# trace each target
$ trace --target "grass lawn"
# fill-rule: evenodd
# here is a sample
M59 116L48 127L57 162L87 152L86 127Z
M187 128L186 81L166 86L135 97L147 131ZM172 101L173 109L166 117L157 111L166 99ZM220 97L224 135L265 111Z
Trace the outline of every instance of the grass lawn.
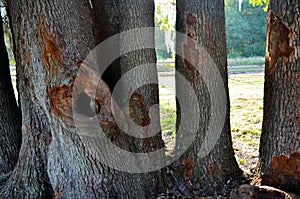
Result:
M263 57L257 57L255 58L236 58L228 59L228 64L229 66L233 66L250 65L264 65L265 63L265 58Z
M264 74L240 74L238 75L230 75L229 82L229 88L231 104L231 119L231 128L233 144L237 160L240 165L242 169L248 171L256 166L258 159L258 152L259 142L261 131L262 126L263 110L263 100Z

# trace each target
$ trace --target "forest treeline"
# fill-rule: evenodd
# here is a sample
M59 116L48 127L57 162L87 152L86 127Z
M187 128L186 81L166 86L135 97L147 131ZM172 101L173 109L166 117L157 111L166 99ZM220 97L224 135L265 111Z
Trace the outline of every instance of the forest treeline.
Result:
M249 57L264 57L266 50L266 41L267 19L268 15L265 9L265 4L260 5L260 4L253 5L253 3L244 0L240 5L238 0L226 0L225 3L226 29L226 38L227 44L228 58ZM156 23L157 27L165 31L170 30L175 32L175 24L173 19L175 14L175 4L173 5L174 9L172 11L172 0L167 3L164 1L157 1L158 7L156 11ZM165 43L165 36L164 32L157 31L156 36L156 46L161 49L165 49L165 51L161 50L157 50L158 59L163 59L172 58L172 54L167 51L167 47ZM166 3L168 6L168 12L163 12L159 7L166 7ZM172 41L176 40L174 33L172 36ZM166 38L169 40L171 38Z

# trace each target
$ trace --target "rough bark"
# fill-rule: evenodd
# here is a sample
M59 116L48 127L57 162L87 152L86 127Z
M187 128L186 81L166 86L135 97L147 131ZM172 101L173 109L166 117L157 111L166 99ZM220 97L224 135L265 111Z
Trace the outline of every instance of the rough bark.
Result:
M263 129L260 144L260 149L259 170L262 180L262 184L274 186L286 190L299 192L300 182L300 176L299 172L300 164L300 115L300 105L299 101L300 93L300 73L299 75L300 67L299 56L300 31L299 27L300 19L299 10L300 6L299 1L275 1L270 1L268 21L267 42L266 67L265 74L264 109Z
M133 89L137 84L138 86L141 78L147 80L151 79L158 82L158 78L156 64L156 57L155 48L151 49L142 49L130 52L120 57L120 71L123 76L131 70L141 66L142 65L147 65L146 69L135 71L132 74L131 81L122 85L127 88L133 93L122 93L121 96L127 96L132 94L129 105L130 109L130 115L133 121L138 125L143 127L151 123L155 123L159 131L152 137L139 139L135 138L131 138L134 146L132 152L147 153L155 151L164 147L164 144L161 136L160 125L159 111L158 107L154 108L156 111L150 118L150 107L159 103L158 88L158 84L151 84L143 83L137 90ZM137 28L154 27L154 1L152 0L141 1L129 0L119 0L119 7L120 12L119 17L119 31L122 32ZM153 197L158 194L165 191L164 180L164 169L139 175L143 181L142 186L146 193L146 197L149 198ZM141 34L134 35L134 39L131 37L124 37L120 38L120 49L126 49L128 46L128 42L136 43L152 43L154 47L154 28L146 36ZM161 162L165 157L162 156L151 161ZM146 135L152 130L150 128L141 133ZM119 100L120 107L124 106L122 100Z
M74 122L73 111L86 117L87 121L96 120L106 132L109 139L118 139L119 136L111 116L110 93L106 84L101 79L98 85L96 96L90 95L89 90L95 84L89 76L79 75L79 69L83 73L87 72L97 75L97 70L93 71L82 62L88 53L94 46L91 9L88 1L72 0L74 1L47 0L42 2L33 0L14 0L8 2L13 26L14 38L16 45L15 51L18 70L18 79L23 121L22 127L23 137L19 159L12 175L0 193L2 198L127 198L144 198L138 179L132 175L115 170L106 166L98 159L98 155L104 151L97 151L97 144L103 143L94 137L80 135ZM96 114L88 115L86 109L76 109L76 102L86 97L89 103L84 107L88 109L91 101L102 107ZM80 78L79 91L74 88L75 78ZM72 103L75 97L75 109ZM129 144L123 143L125 149Z
M239 168L235 159L231 139L229 113L229 99L228 88L227 65L226 39L225 30L224 2L221 0L211 1L207 0L201 1L189 1L177 0L177 15L176 30L185 35L195 42L183 41L177 35L176 51L181 53L185 58L178 55L176 57L176 70L182 74L189 82L198 98L194 102L189 96L193 94L188 91L186 87L181 87L182 83L176 75L176 96L183 95L180 93L185 93L185 104L181 104L177 103L177 130L181 124L187 123L184 132L176 135L176 151L182 150L185 143L184 139L189 129L196 128L197 124L188 123L188 115L182 115L183 106L187 106L191 107L196 103L199 107L199 128L193 143L182 157L173 165L180 169L177 174L178 182L175 187L185 194L192 194L196 192L202 191L207 194L213 193L228 194L227 186L233 186L236 180L241 176L242 172ZM217 115L221 113L211 113L212 108L210 92L217 88L218 84L213 83L221 81L225 90L224 99L219 99L222 103L218 106L226 106L222 110L225 117L224 121L209 121L213 114ZM212 150L206 152L206 148L201 148L207 137L213 138L217 136L217 141ZM210 122L214 122L223 127L219 136L217 131L209 131L208 128ZM215 64L216 72L207 76L200 71L211 70L206 67L213 67L209 55ZM199 53L196 44L204 48L207 54ZM208 81L213 87L208 89ZM202 158L204 153L208 154ZM220 76L216 75L219 71ZM189 114L198 114L192 112Z
M118 33L136 28L150 27L154 27L154 1L103 1L95 0L93 2L95 22L95 32L97 43L100 43L109 37L114 36ZM134 122L140 126L148 125L151 121L159 123L159 114L150 119L149 114L149 108L153 105L158 103L158 85L146 85L132 93L117 93L118 96L115 99L122 109L124 105L122 99L132 94L130 104L130 116ZM155 49L144 49L128 53L115 60L103 74L103 79L109 84L111 91L121 77L134 68L142 64L156 63ZM147 153L163 147L163 143L160 132L157 132L156 136L146 139L139 139L127 134L119 129L119 134L121 134L126 143L130 143L130 151L134 153ZM147 199L153 197L164 190L163 173L161 170L156 172L141 174L135 174L140 180L142 188L146 194ZM129 46L127 42L140 42L149 41L154 43L154 32L152 32L149 37L145 38L141 35L135 35L134 41L129 38L124 38L118 37L118 43L115 44L113 53L119 53L121 48L125 49ZM157 73L155 65L151 65L152 73L145 71L134 72L131 82L122 83L122 87L132 88L139 82L133 79L145 78L148 79L151 77L157 80ZM164 157L157 157L161 159ZM134 89L129 90L134 91ZM146 134L147 132L142 132Z
M154 27L154 2L151 0L145 1L120 1L120 32L137 28ZM158 78L156 66L156 58L155 49L140 49L123 55L120 59L120 66L122 75L139 66L144 65L152 69L144 70L140 70L136 71L132 74L132 78L143 79L152 79L158 81ZM146 83L136 91L132 90L137 98L142 98L138 100L144 101L147 111L153 105L158 104L159 100L158 91L158 84L153 84L149 85ZM131 115L134 121L139 125L144 126L149 124L150 122L159 121L159 114L154 116L158 118L149 118L149 113L144 110L138 110ZM152 28L146 38L144 35L135 35L134 41L132 38L120 38L120 48L126 49L128 42L137 42L142 43L147 41L148 42L154 43L154 32ZM153 144L152 148L145 149L151 145L148 142L142 151L152 151L163 146L163 144L160 133L157 134L158 142ZM139 82L132 79L134 81L125 82L129 84L123 86L133 88ZM134 97L131 98L132 106L137 106L139 102L134 103ZM126 96L130 93L124 93ZM153 73L149 73L150 70ZM122 101L120 101L122 107Z
M119 1L117 0L112 1L108 0L92 0L93 9L93 13L95 25L94 26L94 32L96 44L99 44L109 38L119 33ZM111 92L119 79L120 79L121 75L119 59L117 58L104 72L102 76L103 80L107 83L111 90ZM115 46L116 45L112 54L119 50L118 44L116 42Z
M3 21L2 22L1 11L0 13L0 75L0 147L0 184L2 180L1 176L7 174L12 171L17 161L20 147L21 145L21 114L20 109L17 105L17 103L14 92L11 78L10 74L8 54L6 48L4 40Z

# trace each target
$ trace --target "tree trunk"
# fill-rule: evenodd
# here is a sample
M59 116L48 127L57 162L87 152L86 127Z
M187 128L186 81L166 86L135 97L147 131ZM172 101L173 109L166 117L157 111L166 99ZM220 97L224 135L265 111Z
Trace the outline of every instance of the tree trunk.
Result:
M286 190L299 192L300 180L300 175L299 171L300 165L300 114L300 105L299 101L300 95L300 80L299 43L300 41L299 36L300 32L299 27L300 18L299 11L300 6L299 1L282 1L275 0L270 1L268 21L267 42L266 67L265 74L264 109L263 129L260 144L260 151L259 170L262 180L262 184L278 187Z
M212 191L213 193L228 194L226 189L234 184L243 172L240 170L234 157L230 132L228 83L227 70L227 60L225 26L224 3L222 0L210 1L206 0L202 1L189 1L177 0L177 15L176 30L178 31L176 45L176 69L179 73L176 74L177 117L176 154L186 152L175 165L180 170L177 174L177 189L186 194L191 194L201 190L208 195ZM187 136L193 138L193 142L189 143ZM180 78L181 73L186 80ZM194 132L195 138L191 136ZM188 84L184 83L187 79Z
M151 124L155 126L154 128L150 127L141 132L143 138L131 138L133 146L132 151L140 153L147 153L156 151L163 148L164 144L162 140L158 105L159 103L158 84L146 82L148 80L153 80L154 82L158 82L158 77L156 65L156 56L155 49L141 49L129 52L120 56L120 70L123 77L130 72L129 81L122 79L120 79L122 91L121 96L119 101L119 105L124 108L127 104L123 100L130 96L129 106L130 110L130 116L133 122L139 126L144 127ZM119 29L120 32L126 31L138 28L152 28L147 31L147 36L139 33L135 34L134 38L129 36L120 37L120 45L121 53L128 50L128 43L150 43L154 45L155 41L154 22L154 1L152 0L139 1L133 0L120 0L119 9L120 10L119 19L120 24ZM156 195L165 191L164 180L164 169L142 174L140 176L143 182L142 186L147 198L152 198ZM152 162L162 162L164 159L164 153L154 159L150 158ZM147 135L151 134L153 130L155 131L153 136L148 137ZM150 107L154 113L150 116ZM130 126L128 131L131 131Z
M4 41L4 35L2 19L0 10L0 71L1 69L0 76L0 146L0 184L2 180L5 180L1 176L7 174L12 171L14 167L17 162L19 151L21 144L21 113L16 100L13 88L10 74L8 54L6 48Z
M95 40L97 45L109 38L119 33L119 0L110 1L112 0L92 0L94 20L95 24L94 29ZM121 75L119 57L114 62L110 64L108 68L103 72L102 79L107 83L110 88L112 92ZM110 52L112 54L119 50L118 42L114 48L114 51Z
M147 154L163 147L163 142L161 137L159 121L159 113L158 108L155 115L150 120L149 113L149 108L153 105L158 104L158 85L139 85L140 79L155 79L157 82L156 60L155 49L142 49L136 51L130 52L119 57L107 68L102 77L109 85L112 92L118 82L120 86L117 90L114 98L118 104L122 109L127 104L122 100L131 95L131 99L129 104L130 110L129 120L142 127L148 125L150 122L155 123L159 126L159 130L154 137L147 138L136 138L128 134L132 129L123 130L119 129L119 133L123 135L123 140L130 144L130 152ZM150 32L150 37L144 38L143 35L134 35L135 40L129 40L132 38L123 37L116 34L136 28L150 27L154 27L154 1L150 0L144 1L107 1L93 0L95 23L96 23L95 32L97 43L103 42L106 39L113 36L118 38L113 51L108 53L117 55L128 48L133 42L143 42L148 41L154 43L154 32ZM164 191L163 171L156 171L150 173L136 174L146 195L146 198L152 198ZM136 70L130 77L132 81L124 83L121 77L131 70L143 64L147 64L152 62L152 65L147 67L151 68L152 73L147 72L147 70ZM154 159L153 162L160 162L161 160ZM129 92L123 92L127 88ZM162 160L165 157L157 157ZM146 131L141 133L147 134ZM136 85L138 89L135 91Z
M106 84L101 80L95 83L92 75L99 74L82 61L94 46L91 11L89 2L76 0L71 1L47 0L42 2L31 0L14 0L8 2L13 26L17 67L19 88L23 122L22 126L23 136L22 145L18 162L4 189L0 191L1 198L54 198L116 198L144 198L144 194L136 176L107 167L99 156L107 151L99 150L104 142L100 137L90 135L91 131L85 131L75 122L74 114L81 115L81 123L89 128L95 128L89 125L89 121L96 121L104 130L109 139L118 139L125 149L129 147L118 133L111 116L110 93ZM99 86L93 96L90 93L90 89L95 88L95 84ZM97 111L90 107L92 102L98 106ZM114 159L115 154L107 153L111 156L105 158ZM130 164L127 160L123 160L124 164Z

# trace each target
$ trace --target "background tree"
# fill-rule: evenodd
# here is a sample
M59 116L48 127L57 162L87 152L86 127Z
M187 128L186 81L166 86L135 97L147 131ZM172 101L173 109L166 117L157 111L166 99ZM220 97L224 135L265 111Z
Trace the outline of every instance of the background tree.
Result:
M260 142L260 151L259 170L262 180L262 184L270 185L284 189L299 192L300 177L299 172L300 152L299 139L300 125L299 114L300 110L299 97L300 97L299 86L300 79L299 70L299 36L300 32L299 27L299 1L290 1L292 2L272 0L269 5L267 40L267 48L265 78L264 103L264 113L262 134Z
M160 29L157 23L154 25L156 26L155 35L155 45L157 49L156 50L157 57L158 61L172 58L172 54L166 44L166 40L171 38L167 38L166 36L166 32L165 32L161 30Z
M184 56L191 56L190 58L194 63L179 56L176 57L176 69L189 81L196 93L198 99L195 101L189 101L190 93L186 93L186 88L179 86L183 83L176 77L176 94L185 93L187 106L193 107L194 102L199 106L200 112L199 129L197 132L195 140L191 146L179 162L179 167L182 167L178 174L184 183L186 189L190 191L203 189L208 194L212 191L215 193L224 191L225 183L233 183L233 181L241 176L242 172L239 168L235 159L232 144L230 131L229 108L228 83L227 70L227 59L225 25L224 1L220 0L214 1L189 1L177 0L177 15L176 30L186 35L192 39L208 53L207 56L201 54L197 54L197 48L194 43L181 41L177 35L176 48L177 52L183 51ZM225 98L221 99L227 107L224 107L225 123L218 123L221 127L222 131L216 144L207 156L201 158L200 150L206 136L211 137L218 136L218 132L210 132L212 135L207 135L209 123L211 106L210 99L211 97L206 83L209 81L213 82L222 81L223 89L225 89ZM197 70L203 71L203 67L211 67L208 55L210 55L217 68L217 72L212 76L209 77L200 75ZM177 127L183 123L187 116L181 115L182 104L177 106ZM182 140L184 135L176 134L176 150L182 147ZM196 124L190 123L186 131ZM221 80L217 79L219 71ZM195 68L191 66L196 63Z
M250 4L245 0L242 5L241 10L239 10L239 4L238 0L226 0L225 10L226 16L226 27L227 39L228 57L232 58L239 57L246 57L265 56L266 37L266 33L267 13L263 9L263 5L258 6L254 6Z
M240 8L239 4L240 0L225 0L225 5L226 25L228 56L229 58L244 57L252 57L259 56L264 57L265 55L266 38L267 20L267 13L265 9L267 5L264 1L251 0L249 1L243 0ZM157 1L156 10L156 22L160 29L164 31L169 30L176 30L173 24L176 13L171 11L175 8L175 3L171 0L164 0L162 1ZM165 43L161 35L157 33L156 38L161 41L156 41L156 46L165 48ZM160 59L164 51L158 50L157 53Z
M269 0L249 0L249 3L255 6L265 6L264 9L264 11L267 11L268 10Z
M174 51L175 29L176 9L176 5L175 0L157 0L159 1L155 1L155 8L156 6L155 13L155 26L157 29L155 35L155 43L157 56L158 60L172 58L172 54L171 51Z
M0 9L0 71L1 69L0 76L0 131L0 184L2 180L1 176L9 174L13 169L18 159L19 149L21 145L21 114L19 106L18 108L13 88L10 73L10 68L8 56L4 40L4 36L2 14Z

